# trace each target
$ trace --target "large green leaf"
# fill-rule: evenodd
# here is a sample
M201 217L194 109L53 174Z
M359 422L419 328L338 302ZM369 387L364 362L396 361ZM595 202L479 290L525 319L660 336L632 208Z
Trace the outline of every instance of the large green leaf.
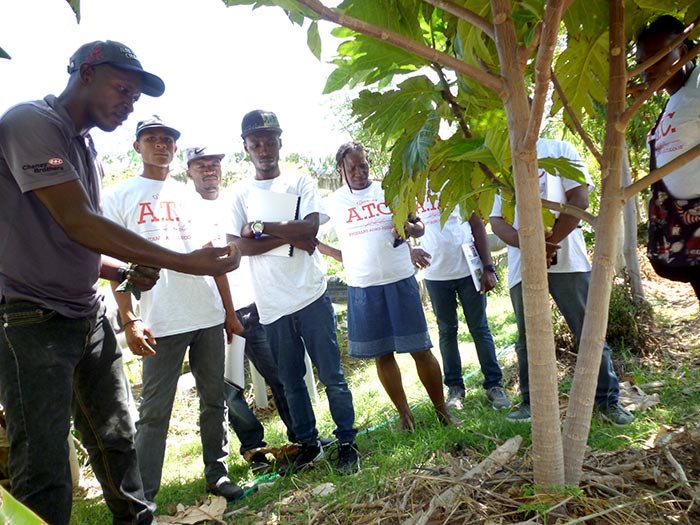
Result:
M557 78L578 120L582 122L584 113L591 117L595 116L594 102L606 103L609 80L608 49L608 32L605 30L595 35L580 34L574 37L570 35L567 49L561 54L554 69ZM555 95L551 114L555 114L562 106L562 101ZM573 129L567 113L564 121Z
M14 498L14 497L0 485L0 524L5 525L47 525L45 521L40 518L33 512Z
M324 94L346 87L352 88L360 84L369 85L379 83L379 88L389 84L395 75L415 72L418 69L428 65L427 61L420 59L385 42L380 41L361 35L355 35L351 40L347 40L339 45L337 51L338 57L331 62L337 66L335 72L328 80L324 89Z
M320 60L321 56L322 47L321 40L318 29L318 25L317 21L313 21L310 25L307 34L307 44L309 48L316 58Z
M544 170L551 174L563 177L578 182L583 185L587 184L584 173L582 171L583 166L580 164L568 158L562 157L545 157L538 159L538 167Z
M406 130L416 126L417 115L434 111L437 104L441 100L440 92L428 78L422 75L407 79L394 89L380 93L363 90L358 97L352 104L353 112L366 129L371 133L382 137L381 144L386 148L390 147L405 134Z
M81 18L80 9L80 0L66 0L69 5L73 11L75 13L77 22L80 23Z
M318 15L307 7L294 0L221 0L228 7L232 7L242 5L252 6L254 10L264 6L270 6L282 8L293 23L298 25L302 25L305 18L314 20L318 19Z
M429 160L429 150L435 144L438 133L440 120L436 112L431 111L418 131L407 143L403 152L403 172L409 177L414 177L419 172L427 169Z
M423 34L420 21L422 2L418 0L383 0L379 2L375 0L347 0L338 5L338 10L349 16L379 27L387 29L418 41L422 40Z

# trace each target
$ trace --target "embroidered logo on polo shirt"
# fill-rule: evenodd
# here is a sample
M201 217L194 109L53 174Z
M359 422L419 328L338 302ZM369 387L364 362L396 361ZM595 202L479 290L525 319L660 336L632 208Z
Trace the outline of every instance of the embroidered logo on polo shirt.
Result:
M56 171L63 171L64 160L59 158L50 158L47 162L43 163L29 165L29 164L22 166L22 169L28 171L32 171L35 173L44 173Z

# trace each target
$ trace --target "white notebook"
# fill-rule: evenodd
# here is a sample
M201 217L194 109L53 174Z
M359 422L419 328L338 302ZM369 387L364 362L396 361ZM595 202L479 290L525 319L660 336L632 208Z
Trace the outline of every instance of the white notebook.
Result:
M244 353L245 347L245 338L234 334L233 339L231 344L226 344L225 359L224 377L226 381L232 384L240 389L244 389L245 385Z
M259 220L265 222L282 222L298 219L300 196L288 193L282 193L254 188L250 188L248 196L247 216L249 221L254 221ZM293 246L288 244L272 249L263 255L271 255L291 257L293 253Z
M462 250L465 256L477 292L481 291L481 277L483 273L483 264L476 248L475 243L472 241L467 243L462 244Z

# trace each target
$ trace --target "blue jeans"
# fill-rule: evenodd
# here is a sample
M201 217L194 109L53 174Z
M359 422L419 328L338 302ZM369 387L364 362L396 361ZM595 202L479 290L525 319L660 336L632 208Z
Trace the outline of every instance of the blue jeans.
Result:
M287 436L291 443L296 441L293 429L293 423L283 385L279 377L276 361L270 344L267 338L264 327L260 324L258 310L254 303L235 311L245 329L244 336L246 340L245 354L270 387L273 399L281 419L287 428Z
M314 443L318 436L316 421L304 377L306 371L304 351L308 353L317 370L319 379L325 387L331 414L337 428L334 433L340 443L349 443L353 441L357 432L354 426L354 411L352 397L340 361L340 353L336 336L336 318L330 298L325 292L320 298L302 309L265 326L265 330L273 350L291 414L297 442L304 444Z
M226 406L224 399L224 334L222 325L174 335L157 338L158 343L154 348L157 354L143 358L142 379L142 398L139 408L139 419L136 423L136 447L145 495L152 502L160 487L170 417L186 350L189 346L189 363L200 399L200 414L199 423L204 465L204 472L207 483L214 483L221 477L227 475L226 460L228 453Z
M71 319L27 301L0 304L2 335L0 339L0 401L5 409L10 450L9 465L13 495L52 525L68 525L70 520L72 493L68 443L71 415L89 453L91 465L102 487L104 498L113 516L113 525L151 524L154 507L145 501L133 440L134 426L127 405L127 382L123 371L121 354L113 331L105 315L103 306L95 316L78 319Z
M239 451L242 456L247 451L255 448L267 446L264 440L264 429L261 423L254 413L248 405L243 395L243 391L237 387L225 381L224 387L225 397L228 410L228 420L232 428L239 440L241 445Z
M577 346L579 345L585 313L590 277L590 272L574 272L570 273L548 273L549 292L563 316L573 335ZM516 352L518 360L521 392L523 403L530 404L529 385L529 377L524 312L522 294L522 282L509 289L518 328L518 338L516 344ZM602 408L619 403L619 382L613 368L609 346L604 341L595 399L595 404Z
M444 369L444 382L447 387L464 387L461 360L458 343L458 330L457 297L459 298L469 331L473 339L484 380L482 384L487 389L496 386L502 386L502 372L496 357L495 346L486 315L486 295L479 294L475 287L471 275L460 279L443 281L425 280L426 285L439 328L439 343Z

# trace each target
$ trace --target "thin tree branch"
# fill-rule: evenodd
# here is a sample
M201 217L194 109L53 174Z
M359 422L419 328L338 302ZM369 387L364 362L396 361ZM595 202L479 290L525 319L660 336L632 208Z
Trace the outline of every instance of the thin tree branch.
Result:
M565 110L571 119L577 131L589 150L594 156L600 165L602 165L603 161L602 155L593 142L588 134L583 128L579 120L575 114L566 96L553 71L551 73L553 86L558 95L559 96Z
M572 205L541 199L542 207L554 211L566 214L587 222L595 229L597 224L597 220L596 216L582 209Z
M448 0L423 0L424 2L439 8L473 25L485 33L492 40L496 39L495 38L493 25L485 18L470 10L455 4Z
M622 194L623 202L627 200L648 186L660 180L667 175L691 161L700 156L700 144L697 144L682 154L672 160L663 166L652 171L647 175L636 181L630 185L623 188Z
M498 76L482 71L447 54L434 49L398 33L381 28L352 17L347 16L327 7L317 0L296 0L301 4L307 7L317 14L321 19L326 20L373 38L383 41L426 59L432 63L440 63L494 91L502 98L505 96L505 86L502 78Z
M535 90L530 112L530 117L525 138L525 144L535 144L539 135L540 127L550 79L551 65L557 41L564 4L563 0L555 0L546 2L541 42L539 47L535 64Z

